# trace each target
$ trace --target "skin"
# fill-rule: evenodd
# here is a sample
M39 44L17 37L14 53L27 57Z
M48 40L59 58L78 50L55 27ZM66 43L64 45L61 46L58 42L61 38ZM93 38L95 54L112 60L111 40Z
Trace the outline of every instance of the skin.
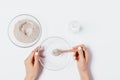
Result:
M85 45L82 44L82 45L77 46L72 49L77 50L77 51L74 55L74 59L76 60L79 73L80 77L81 75L81 80L90 80L90 76L88 67L89 59L89 54L87 48L86 49Z
M44 56L42 56L39 54L43 52L43 49L40 50L38 54L38 47L35 49L34 49L24 62L25 63L26 73L25 80L37 80L39 77L42 71L42 67L39 61L40 57L41 56L42 57Z
M44 50L42 49L41 48L39 52L37 47L36 49L34 49L25 61L26 73L25 80L37 80L40 75L42 71L42 67L39 61L40 57L45 57L41 55ZM89 54L87 48L86 49L85 45L81 44L83 45L81 45L74 47L73 46L73 50L75 50L76 51L74 55L74 59L76 60L79 73L80 77L81 75L81 80L90 80L90 77L88 68L89 58ZM37 52L40 53L36 55L35 53Z

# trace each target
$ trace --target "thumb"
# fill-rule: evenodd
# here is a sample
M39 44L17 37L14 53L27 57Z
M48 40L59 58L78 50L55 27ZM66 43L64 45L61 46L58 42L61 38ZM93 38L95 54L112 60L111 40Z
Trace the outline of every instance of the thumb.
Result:
M35 67L39 67L40 62L39 61L39 57L38 52L36 52L34 58L35 60L34 65Z
M80 60L84 60L84 58L83 51L81 47L78 47L79 58Z

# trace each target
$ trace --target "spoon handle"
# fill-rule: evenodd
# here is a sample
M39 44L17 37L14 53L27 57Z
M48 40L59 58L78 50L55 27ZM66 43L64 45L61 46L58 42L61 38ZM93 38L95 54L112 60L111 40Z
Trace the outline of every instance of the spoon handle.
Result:
M71 49L67 50L62 50L62 53L73 52L75 52L75 50Z

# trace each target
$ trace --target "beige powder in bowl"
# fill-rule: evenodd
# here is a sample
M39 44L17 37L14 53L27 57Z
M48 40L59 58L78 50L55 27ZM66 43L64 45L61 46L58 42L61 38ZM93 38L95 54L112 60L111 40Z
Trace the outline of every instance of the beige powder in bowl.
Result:
M39 29L39 25L37 25L37 23L35 21L27 19L25 19L18 21L15 25L14 31L14 35L17 40L24 43L31 43L35 41L39 36L40 30Z

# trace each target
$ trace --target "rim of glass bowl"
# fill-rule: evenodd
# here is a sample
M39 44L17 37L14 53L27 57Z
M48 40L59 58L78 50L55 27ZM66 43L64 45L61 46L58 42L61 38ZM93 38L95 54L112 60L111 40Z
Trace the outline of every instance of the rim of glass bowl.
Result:
M39 47L41 46L42 48L42 44L48 40L53 38L57 38L62 40L66 42L65 43L69 46L67 47L71 47L69 43L67 42L68 41L63 38L58 36L52 36L50 37L49 37L45 39L42 41L40 46ZM56 71L64 69L67 65L68 63L69 65L70 59L70 55L68 55L68 62L66 63L67 64L62 67L58 69L52 69L45 66L41 61L41 59L39 59L40 62L43 67L49 70ZM43 45L43 47L44 47L44 46Z
M40 39L42 35L42 28L40 23L38 19L35 17L29 14L22 14L15 16L10 22L8 26L8 36L10 41L15 45L22 48L26 48L31 47L37 43ZM24 16L29 18L34 21L35 21L38 26L39 30L39 34L37 38L34 42L30 43L26 43L26 46L25 44L24 46L25 43L23 43L19 41L16 39L15 38L14 36L14 39L15 41L14 42L10 34L11 33L10 30L11 26L12 28L12 24L16 24L12 22L15 22L17 18L24 17ZM26 17L26 19L27 19L27 18ZM22 19L21 18L21 20L22 20ZM16 43L16 41L17 41L17 42Z

